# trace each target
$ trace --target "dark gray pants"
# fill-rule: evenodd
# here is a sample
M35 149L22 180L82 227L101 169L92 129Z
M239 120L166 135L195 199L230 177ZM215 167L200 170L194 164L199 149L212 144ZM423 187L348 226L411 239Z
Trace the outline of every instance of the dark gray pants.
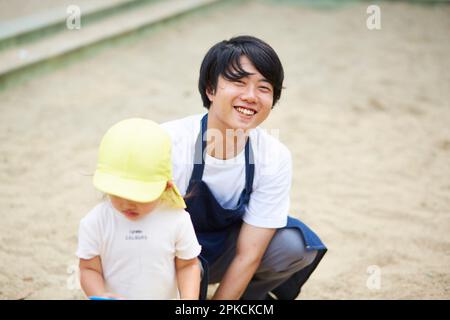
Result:
M255 274L241 298L248 300L256 300L265 299L269 291L273 290L285 281L292 275L298 271L304 268L313 262L317 254L317 250L306 251L304 242L300 233L297 229L278 229L270 243ZM235 255L237 239L240 228L236 227L231 230L225 246L224 252L213 264L209 266L209 283L216 283L220 282L233 259Z

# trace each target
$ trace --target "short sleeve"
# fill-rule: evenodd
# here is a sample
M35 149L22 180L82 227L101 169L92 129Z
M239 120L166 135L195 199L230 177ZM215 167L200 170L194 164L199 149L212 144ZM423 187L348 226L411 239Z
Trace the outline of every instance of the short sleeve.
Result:
M257 227L270 228L280 228L286 226L290 202L290 194L292 175L292 160L290 152L285 146L281 146L276 157L272 157L270 163L260 163L261 168L259 180L251 194L250 200L243 218L244 222Z
M176 251L175 255L179 258L187 260L197 257L201 251L201 247L198 242L192 223L189 213L184 210L181 214L182 216L179 221L179 227L177 228L176 243Z
M100 245L101 247L99 224L94 214L90 214L82 219L79 226L78 239L78 246L76 254L79 258L84 259L91 259L95 257L100 255Z

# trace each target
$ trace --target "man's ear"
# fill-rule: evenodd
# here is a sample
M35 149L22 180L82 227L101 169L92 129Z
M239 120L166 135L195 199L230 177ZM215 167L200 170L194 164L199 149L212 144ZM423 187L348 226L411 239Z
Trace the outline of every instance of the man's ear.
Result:
M206 90L206 95L207 95L209 100L210 100L211 103L215 94L214 91L214 90L211 89L211 87L207 87Z

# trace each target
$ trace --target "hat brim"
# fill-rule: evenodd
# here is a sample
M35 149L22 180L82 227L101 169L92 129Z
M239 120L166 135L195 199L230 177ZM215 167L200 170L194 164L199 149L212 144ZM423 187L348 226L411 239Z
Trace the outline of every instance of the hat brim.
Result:
M113 195L130 200L143 203L150 202L158 199L162 194L166 188L167 184L167 181L146 182L124 178L102 172L97 170L94 175L93 179L93 183L96 188L105 193Z

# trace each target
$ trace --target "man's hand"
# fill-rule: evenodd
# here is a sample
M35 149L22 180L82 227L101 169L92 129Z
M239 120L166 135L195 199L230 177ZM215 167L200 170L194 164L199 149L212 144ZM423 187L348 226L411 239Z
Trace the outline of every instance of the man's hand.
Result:
M260 228L244 223L242 225L237 242L236 255L225 274L218 289L212 299L218 300L239 299L242 295L258 267L265 252L276 230L272 228Z

